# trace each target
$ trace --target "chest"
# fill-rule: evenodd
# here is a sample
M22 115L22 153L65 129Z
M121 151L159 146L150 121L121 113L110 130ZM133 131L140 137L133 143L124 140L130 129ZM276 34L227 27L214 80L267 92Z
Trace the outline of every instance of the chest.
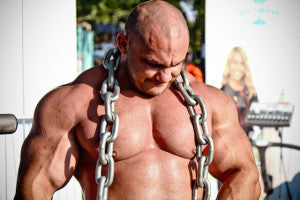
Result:
M149 148L157 148L175 155L188 159L193 157L195 153L195 141L193 125L186 107L182 101L175 95L171 94L154 99L143 98L137 95L127 95L121 94L120 97L115 104L115 111L119 117L118 135L116 140L114 142L114 152L115 160L122 160L130 158L141 153ZM94 117L89 118L83 122L80 133L80 142L82 146L94 156L97 157L99 148L99 130L101 118L105 114L104 106L101 104L97 106L97 112Z

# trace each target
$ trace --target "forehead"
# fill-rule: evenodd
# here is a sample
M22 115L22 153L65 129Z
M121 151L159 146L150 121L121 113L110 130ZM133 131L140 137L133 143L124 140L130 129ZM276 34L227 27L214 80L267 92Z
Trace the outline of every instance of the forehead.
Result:
M244 60L242 55L239 53L237 52L233 54L232 60L243 61Z
M165 35L157 26L148 30L144 37L142 42L138 42L138 46L139 52L137 53L141 53L146 59L151 60L159 64L166 65L170 65L178 63L184 59L187 51L188 50L189 38L188 34L184 33L183 32L181 36L180 33L177 29L169 30L168 35Z

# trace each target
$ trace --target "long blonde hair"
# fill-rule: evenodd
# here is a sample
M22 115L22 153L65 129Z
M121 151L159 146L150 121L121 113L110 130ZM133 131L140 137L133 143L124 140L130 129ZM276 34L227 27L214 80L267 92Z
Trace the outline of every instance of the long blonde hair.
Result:
M243 48L238 46L236 47L234 47L230 52L228 56L225 68L223 73L222 86L228 83L229 76L230 72L230 65L234 55L239 54L240 54L244 61L245 67L245 74L242 79L242 81L248 90L249 92L249 98L254 97L252 96L257 96L257 93L253 83L252 78L251 72L248 63L248 59L246 54Z

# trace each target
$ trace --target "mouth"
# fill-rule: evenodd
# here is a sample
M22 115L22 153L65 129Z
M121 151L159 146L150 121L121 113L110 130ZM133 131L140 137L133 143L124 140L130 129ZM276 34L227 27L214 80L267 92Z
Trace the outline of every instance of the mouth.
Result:
M145 93L155 96L160 94L164 91L169 87L171 83L170 82L166 83L160 82L156 80L146 80L144 83L143 89Z
M235 71L235 74L238 75L243 75L243 72L241 71Z
M161 88L159 87L165 87L169 85L170 85L171 81L169 82L161 82L157 80L153 79L151 80L146 80L146 85L150 88L157 87Z

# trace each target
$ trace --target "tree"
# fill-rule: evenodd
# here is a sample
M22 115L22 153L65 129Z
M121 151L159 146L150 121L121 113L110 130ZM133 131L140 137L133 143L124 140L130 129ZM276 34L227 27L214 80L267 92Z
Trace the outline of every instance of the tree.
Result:
M194 10L197 10L198 12L196 16L195 22L193 24L189 23L190 32L191 36L190 46L192 50L194 63L200 67L203 73L204 77L204 82L205 80L205 59L201 58L201 52L205 50L201 48L203 43L204 45L205 41L205 0L194 0L193 3Z
M118 24L121 22L125 22L129 14L134 7L141 3L147 1L145 0L90 0L77 0L77 22L79 23L85 21L89 22L90 23L98 22L105 23L113 23ZM173 0L171 0L167 1L180 9L179 1Z

